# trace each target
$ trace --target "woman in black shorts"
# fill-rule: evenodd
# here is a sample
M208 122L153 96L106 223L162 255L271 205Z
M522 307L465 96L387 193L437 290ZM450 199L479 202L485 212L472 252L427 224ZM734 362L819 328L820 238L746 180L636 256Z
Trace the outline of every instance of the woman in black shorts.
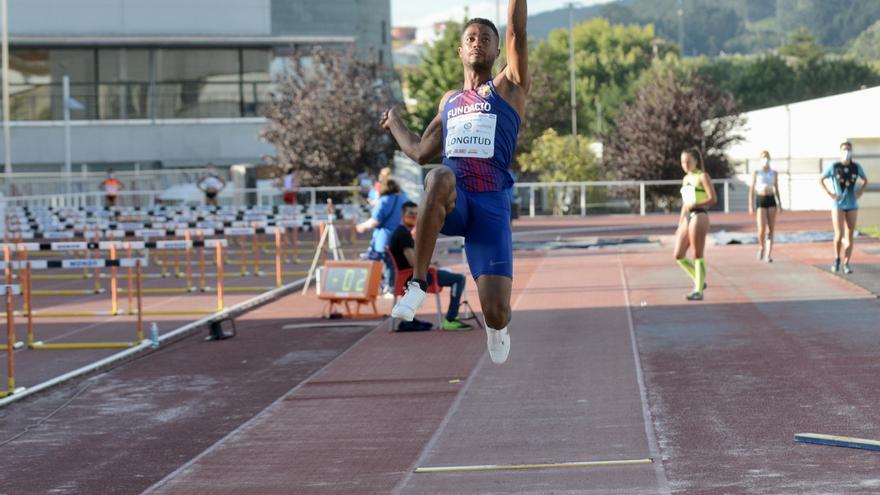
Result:
M770 167L770 156L768 151L762 151L760 158L760 168L753 172L749 193L749 213L756 216L758 241L759 245L758 261L772 262L772 250L777 213L782 210L779 193L777 172Z

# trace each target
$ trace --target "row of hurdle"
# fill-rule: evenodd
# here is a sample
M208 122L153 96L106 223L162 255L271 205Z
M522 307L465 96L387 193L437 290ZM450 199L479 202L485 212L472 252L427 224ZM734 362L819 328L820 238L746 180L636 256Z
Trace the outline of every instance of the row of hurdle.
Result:
M182 287L156 287L143 289L145 294L182 294L196 292L217 292L217 308L223 309L223 293L244 292L261 292L283 286L285 277L302 277L308 273L303 270L285 270L285 264L305 262L298 255L305 252L313 254L314 248L299 248L298 230L270 227L264 228L229 229L224 233L230 237L205 239L205 234L214 234L215 230L197 232L198 238L194 239L186 232L183 239L147 240L70 241L58 242L30 242L18 239L0 245L0 249L8 247L17 261L31 260L34 269L65 268L69 272L57 274L34 274L34 280L64 280L91 279L92 287L81 289L33 289L32 294L38 296L72 296L107 293L106 282L109 278L112 311L116 313L118 293L126 294L130 290L117 287L117 281L113 274L102 270L101 256L109 251L112 260L118 251L128 257L138 253L148 259L158 272L142 274L144 278L167 278L183 280ZM249 275L274 277L274 286L227 286L224 282L227 277L244 277ZM65 261L64 266L58 265L59 260L47 260L39 258L52 257L72 253L82 257ZM187 310L186 314L203 314L214 310ZM224 266L237 266L239 271L224 270ZM86 316L82 314L62 313L58 316ZM359 249L353 244L348 251ZM83 271L79 273L69 273L74 269ZM262 270L265 265L272 265L268 270ZM214 279L215 284L210 285L208 279ZM315 241L305 241L309 246ZM238 249L230 249L237 243ZM320 235L321 228L315 233Z
M25 318L27 330L26 344L28 349L37 350L92 349L127 348L135 346L144 340L143 317L147 314L143 309L142 284L142 271L147 262L141 258L114 258L114 249L109 259L90 259L91 265L107 268L115 275L120 268L127 269L129 274L130 313L136 316L136 334L134 340L118 342L55 342L47 343L39 340L35 334L34 318L38 315L33 310L32 275L33 270L56 268L76 268L79 260L59 260L51 262L44 262L25 260L21 261L13 260L9 245L4 245L4 261L0 262L0 267L4 272L5 284L0 285L0 292L5 298L5 310L3 314L6 325L6 342L0 345L0 350L5 351L7 370L7 390L0 392L0 397L5 397L24 390L16 385L15 376L15 352L24 347L25 343L19 340L16 331L16 317ZM16 308L16 295L20 302L20 310ZM13 283L16 277L19 283Z
M224 295L228 292L258 290L263 291L282 286L287 273L303 274L307 272L284 272L283 265L285 256L296 259L299 229L275 227L251 228L240 230L182 232L184 239L132 240L44 241L38 242L13 237L0 245L4 257L0 264L6 283L0 286L6 298L6 308L2 315L6 323L7 342L0 345L7 358L8 387L0 397L18 392L15 381L15 352L23 350L123 349L137 346L144 341L144 317L156 315L204 315L225 310ZM40 339L34 321L42 318L132 316L135 320L133 340L79 342L45 341ZM193 292L216 292L216 306L209 309L161 310L145 310L143 304L144 296L150 294L189 293ZM109 308L98 311L47 311L36 307L34 296L102 294L109 292ZM235 261L257 268L265 261L274 264L275 287L226 287L224 266ZM151 276L162 277L162 273L144 273L149 266L180 270L179 276L186 281L182 288L144 288L144 280ZM55 280L81 278L107 283L87 290L36 289L33 282L40 280ZM16 319L26 322L26 339L19 340L16 335ZM247 258L231 259L229 252L236 241L239 245L239 254L250 254ZM62 278L51 278L53 270L65 271ZM315 232L318 241L321 237L324 227L323 222ZM211 288L206 280L211 277L216 277L216 286ZM268 251L274 251L272 260L260 258ZM230 236L222 238L204 238L218 233ZM303 240L304 244L318 245L317 241ZM63 257L72 253L80 257ZM63 259L42 259L59 256ZM74 270L83 272L70 274Z

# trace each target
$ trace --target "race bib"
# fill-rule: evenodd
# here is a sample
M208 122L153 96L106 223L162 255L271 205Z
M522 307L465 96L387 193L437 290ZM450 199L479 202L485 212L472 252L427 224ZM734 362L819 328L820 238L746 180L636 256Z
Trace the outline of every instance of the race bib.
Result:
M694 186L683 186L680 191L684 205L691 205L696 203L696 190Z
M450 158L490 158L494 157L497 115L485 113L472 113L457 116L447 120L447 131L446 156Z

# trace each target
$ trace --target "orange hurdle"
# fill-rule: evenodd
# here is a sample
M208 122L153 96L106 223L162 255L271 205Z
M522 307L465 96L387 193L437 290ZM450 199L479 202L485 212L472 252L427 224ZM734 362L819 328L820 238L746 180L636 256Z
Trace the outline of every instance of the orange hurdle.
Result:
M13 289L11 282L11 270L7 267L6 274L6 285L4 289L6 293L6 313L7 337L6 341L7 361L7 374L8 388L5 392L0 392L0 397L6 397L16 392L15 381L15 356L16 340L14 322L14 312Z

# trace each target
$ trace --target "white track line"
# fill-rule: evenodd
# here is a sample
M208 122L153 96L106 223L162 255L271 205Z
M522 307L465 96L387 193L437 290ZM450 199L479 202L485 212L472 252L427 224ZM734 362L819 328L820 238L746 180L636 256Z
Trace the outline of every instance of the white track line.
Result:
M480 471L519 470L544 469L571 468L608 467L638 465L653 464L653 459L647 459L614 460L598 461L581 461L548 463L530 464L508 465L484 465L462 466L434 467L420 467L414 471L421 474Z
M663 461L660 451L647 398L647 394L643 371L641 366L632 310L630 302L628 282L621 257L618 252L618 261L621 277L628 323L637 381L641 400L644 426L651 457L657 461L653 463L657 482L662 494L670 494L671 490L663 465Z

